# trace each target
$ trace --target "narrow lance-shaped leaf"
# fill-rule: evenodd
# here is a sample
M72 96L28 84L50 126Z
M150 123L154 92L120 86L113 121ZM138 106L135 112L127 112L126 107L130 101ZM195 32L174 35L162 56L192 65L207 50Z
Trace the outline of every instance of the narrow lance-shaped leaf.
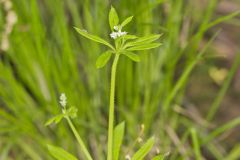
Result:
M157 34L155 35L150 35L142 37L139 38L134 41L132 41L126 44L125 47L128 47L141 45L150 43L160 38L161 34Z
M123 36L124 40L132 40L138 38L137 36L133 35L125 35Z
M119 22L119 19L116 11L114 7L112 5L109 13L109 24L112 31L115 25L116 26L117 26Z
M123 54L125 55L132 60L136 62L139 62L140 60L140 59L139 55L135 54L131 52L127 52Z
M97 68L101 68L105 66L108 61L110 60L112 53L109 51L107 51L105 52L99 56L96 62L96 66Z
M145 144L134 154L131 160L141 160L149 153L152 148L154 144L154 137L150 137L152 138L149 138Z
M60 115L57 115L48 120L45 124L45 126L47 126L53 123L57 124L58 123L59 123L64 116L63 114L58 114Z
M115 127L114 132L113 147L114 148L113 151L113 160L118 160L120 150L122 143L122 142L124 135L125 123L123 122L121 123Z
M137 46L134 46L127 49L129 51L133 51L146 50L156 48L160 46L162 44L160 43L148 43L150 44L145 44Z
M47 145L48 150L53 157L58 160L78 160L77 158L63 149L62 148L50 145Z
M94 41L105 45L111 48L112 49L114 49L114 47L109 43L103 39L97 36L90 34L85 30L74 27L78 33L87 38Z
M125 26L132 21L133 17L134 16L131 16L127 18L121 23L121 27L124 27Z

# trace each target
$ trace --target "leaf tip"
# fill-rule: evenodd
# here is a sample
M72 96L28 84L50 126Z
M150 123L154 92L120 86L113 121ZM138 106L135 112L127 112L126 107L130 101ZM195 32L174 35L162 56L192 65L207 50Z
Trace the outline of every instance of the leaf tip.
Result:
M74 26L73 28L77 31L81 30L80 29Z
M110 8L112 11L112 9L115 10L114 6L112 4Z
M44 126L46 127L49 126L52 122L53 124L53 119L49 119L49 120L45 122Z

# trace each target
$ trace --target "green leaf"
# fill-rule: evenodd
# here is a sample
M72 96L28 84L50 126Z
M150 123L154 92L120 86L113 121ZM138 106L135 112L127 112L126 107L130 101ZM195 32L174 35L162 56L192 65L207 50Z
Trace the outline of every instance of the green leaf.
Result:
M112 5L109 13L109 24L112 31L115 25L116 26L117 26L119 22L119 19L116 11L114 7Z
M154 159L151 160L164 160L165 156L166 155L161 154L159 155L158 155L152 158Z
M125 35L122 37L126 40L130 40L138 38L137 36L133 35Z
M159 154L152 158L154 159L151 160L164 160L168 155L169 157L170 152L167 152L163 154Z
M125 124L125 122L123 122L121 123L115 127L114 132L113 147L114 148L113 151L113 160L118 160L120 149L121 147L124 134Z
M127 43L125 47L128 47L141 45L145 44L150 43L160 38L161 34L157 34L153 35L150 35L138 38L137 40Z
M138 46L134 46L127 49L129 51L133 51L146 50L156 48L160 46L162 44L160 43L151 43L147 44L143 44Z
M78 160L77 158L63 149L62 148L50 145L47 145L48 150L53 157L58 160Z
M74 27L78 33L87 38L91 40L105 45L111 48L112 49L114 49L114 47L109 43L103 39L97 36L90 34L85 30Z
M47 126L51 124L55 121L55 117L50 118L44 125Z
M45 124L45 126L47 126L53 123L57 124L58 123L59 123L64 116L63 114L58 114L60 115L57 115L48 120Z
M76 118L77 117L77 113L78 109L76 107L72 107L68 109L66 113L66 114L72 118Z
M154 137L150 137L152 138L149 138L145 144L134 154L131 160L141 160L149 153L152 148L154 144Z
M127 52L123 54L125 55L132 60L136 62L139 62L140 61L140 57L138 55L131 52Z
M127 18L122 22L121 27L124 27L125 26L132 21L133 16L131 16Z
M110 60L112 53L109 51L107 51L105 52L99 56L96 62L96 66L97 68L101 68L105 66L108 61Z

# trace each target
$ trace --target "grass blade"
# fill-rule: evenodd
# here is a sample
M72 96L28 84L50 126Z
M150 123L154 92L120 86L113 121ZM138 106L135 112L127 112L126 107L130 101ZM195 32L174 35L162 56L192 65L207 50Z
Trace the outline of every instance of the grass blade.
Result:
M114 132L113 147L114 148L113 151L113 160L118 160L119 154L123 139L124 136L125 122L123 122L121 123L115 127Z
M165 156L163 155L158 155L152 158L154 159L151 160L164 160Z
M239 158L240 156L240 144L237 144L230 152L227 156L227 157L223 159L227 160L234 160Z
M223 16L210 23L207 28L210 28L218 24L233 18L239 15L240 13L240 11L237 11L235 12L225 16Z
M193 148L196 160L201 160L202 159L201 156L202 158L201 153L199 142L197 135L196 129L192 128L190 132L191 132L191 136L193 145Z
M240 125L240 118L235 118L237 119L234 119L220 127L216 129L212 132L204 139L202 144L206 144L217 137L218 136L223 133L235 127Z
M227 77L224 82L222 87L218 94L214 100L211 106L210 107L209 111L207 115L207 120L210 121L212 120L217 111L224 96L231 83L231 81L236 72L237 71L240 64L240 53L237 53L237 56L234 61L233 65L230 70L228 75L227 76Z
M154 144L154 137L150 137L152 138L149 138L145 144L133 155L132 160L141 160L149 153L152 148Z
M218 32L217 32L206 45L203 49L197 56L187 67L184 71L184 72L180 78L177 82L176 84L169 95L167 97L163 104L163 109L166 110L168 109L170 104L172 100L176 95L179 90L180 90L183 85L184 87L184 84L189 76L191 72L197 63L202 57L204 53L205 53L207 49L213 41L215 38Z

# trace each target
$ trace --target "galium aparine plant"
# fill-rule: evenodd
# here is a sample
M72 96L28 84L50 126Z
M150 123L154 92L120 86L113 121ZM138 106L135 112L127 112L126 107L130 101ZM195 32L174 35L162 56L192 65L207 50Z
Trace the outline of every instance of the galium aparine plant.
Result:
M95 35L89 33L83 29L75 28L78 33L84 37L101 44L107 46L108 49L99 56L96 61L96 67L101 68L105 66L110 60L113 56L113 62L111 68L111 77L110 90L109 107L108 130L107 160L120 160L120 148L121 148L124 135L125 123L123 122L115 126L114 121L114 113L115 105L114 101L115 97L115 86L117 67L120 56L126 56L132 60L136 62L140 62L140 56L133 52L138 51L151 49L159 47L161 44L155 41L160 38L161 34L154 34L141 37L134 35L124 31L124 27L132 21L133 16L128 17L120 24L119 19L117 12L112 6L109 13L109 25L111 30L110 37L114 41L114 45L107 41ZM93 160L93 159L88 150L81 137L78 133L71 120L77 116L77 109L74 107L68 107L67 103L67 99L64 93L60 97L60 104L62 108L62 113L54 117L47 121L46 125L53 123L57 124L64 118L66 119L78 142L81 148L82 152L87 160ZM147 141L133 156L127 155L126 158L133 160L142 160L150 151L154 144L154 138L152 137L147 140ZM48 149L51 155L55 158L59 160L77 160L77 158L64 150L58 147L48 145ZM153 160L163 160L165 156L160 154L153 157Z

